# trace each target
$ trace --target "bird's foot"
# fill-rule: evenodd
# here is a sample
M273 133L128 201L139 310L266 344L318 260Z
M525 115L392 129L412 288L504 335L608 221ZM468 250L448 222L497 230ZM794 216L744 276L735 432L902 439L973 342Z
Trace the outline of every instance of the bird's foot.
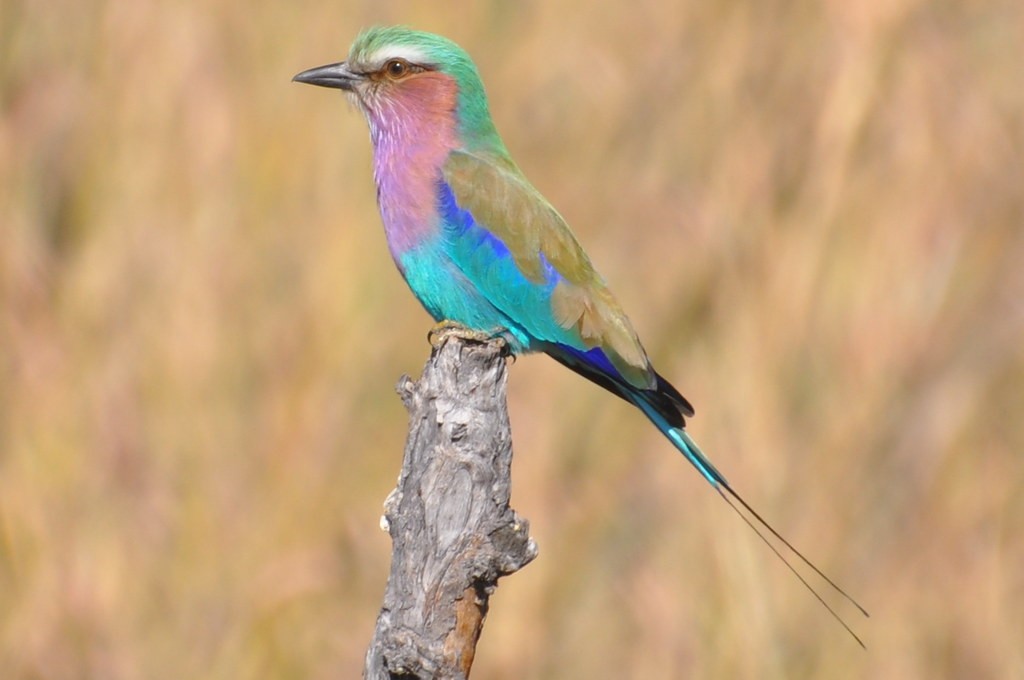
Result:
M460 323L446 319L439 322L427 333L427 340L436 351L450 338L454 337L479 343L486 344L496 340L501 341L505 352L509 352L509 346L503 330L482 331L469 328Z

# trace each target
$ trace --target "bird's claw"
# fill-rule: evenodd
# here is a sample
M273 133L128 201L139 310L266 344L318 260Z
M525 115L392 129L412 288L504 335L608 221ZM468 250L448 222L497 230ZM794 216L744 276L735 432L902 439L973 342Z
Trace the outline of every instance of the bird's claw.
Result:
M503 344L503 351L508 351L508 343L501 331L481 331L472 329L452 320L443 320L435 325L427 334L427 338L434 350L439 350L449 338L454 337L479 343L486 344L497 340Z

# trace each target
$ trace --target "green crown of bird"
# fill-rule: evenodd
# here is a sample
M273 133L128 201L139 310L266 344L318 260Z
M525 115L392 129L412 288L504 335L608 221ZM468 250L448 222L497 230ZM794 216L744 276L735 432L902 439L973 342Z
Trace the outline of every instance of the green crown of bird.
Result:
M810 592L863 648L863 642L756 525L765 529L867 617L867 612L758 514L715 467L685 430L685 418L695 415L690 402L656 371L626 314L559 213L528 181L511 157L492 121L480 74L465 50L442 36L401 27L373 27L358 35L345 60L297 73L294 81L343 90L363 113L369 125L378 205L390 254L412 292L437 322L457 325L486 336L504 338L512 355L541 352L638 408L771 549Z

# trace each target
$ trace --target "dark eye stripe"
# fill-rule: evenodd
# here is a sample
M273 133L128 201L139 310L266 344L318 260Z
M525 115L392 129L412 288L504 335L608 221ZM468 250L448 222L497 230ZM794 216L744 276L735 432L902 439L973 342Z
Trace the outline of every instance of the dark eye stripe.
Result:
M389 67L391 63L399 61L405 64L406 68L404 75L414 74L431 71L436 71L438 67L433 64L422 64L410 62L399 58L394 58L386 61L379 66L372 68L361 67L354 64L350 67L353 73L373 78L378 78L388 75Z
M387 72L391 71L393 65L401 64L404 68L405 74L436 70L435 66L410 62L402 58L395 58L387 60L378 70L381 72ZM396 71L394 74L399 75Z

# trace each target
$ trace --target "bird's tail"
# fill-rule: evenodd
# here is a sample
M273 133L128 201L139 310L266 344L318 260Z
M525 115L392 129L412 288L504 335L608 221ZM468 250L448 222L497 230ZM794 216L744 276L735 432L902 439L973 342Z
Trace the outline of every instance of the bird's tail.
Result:
M657 412L649 412L641 405L641 409L655 424L658 428L715 489L729 488L728 483L722 474L718 471L699 447L683 428L673 427L663 420Z
M656 406L645 400L641 392L633 401L664 435L715 489L736 514L744 521L775 554L819 602L861 646L865 647L864 643L849 626L795 568L791 563L757 526L763 527L842 596L850 602L865 616L870 616L865 609L807 558L764 519L735 491L685 430L668 422ZM753 521L738 508L734 500L752 517Z
M712 486L733 510L779 558L798 579L863 648L863 643L840 616L832 609L759 527L762 527L867 617L867 611L794 547L751 507L731 486L725 478L714 466L685 430L685 416L692 416L694 412L688 401L669 383L655 373L655 389L641 389L626 383L616 372L601 350L579 351L560 345L550 345L544 349L552 357L576 372L639 408L687 459Z

